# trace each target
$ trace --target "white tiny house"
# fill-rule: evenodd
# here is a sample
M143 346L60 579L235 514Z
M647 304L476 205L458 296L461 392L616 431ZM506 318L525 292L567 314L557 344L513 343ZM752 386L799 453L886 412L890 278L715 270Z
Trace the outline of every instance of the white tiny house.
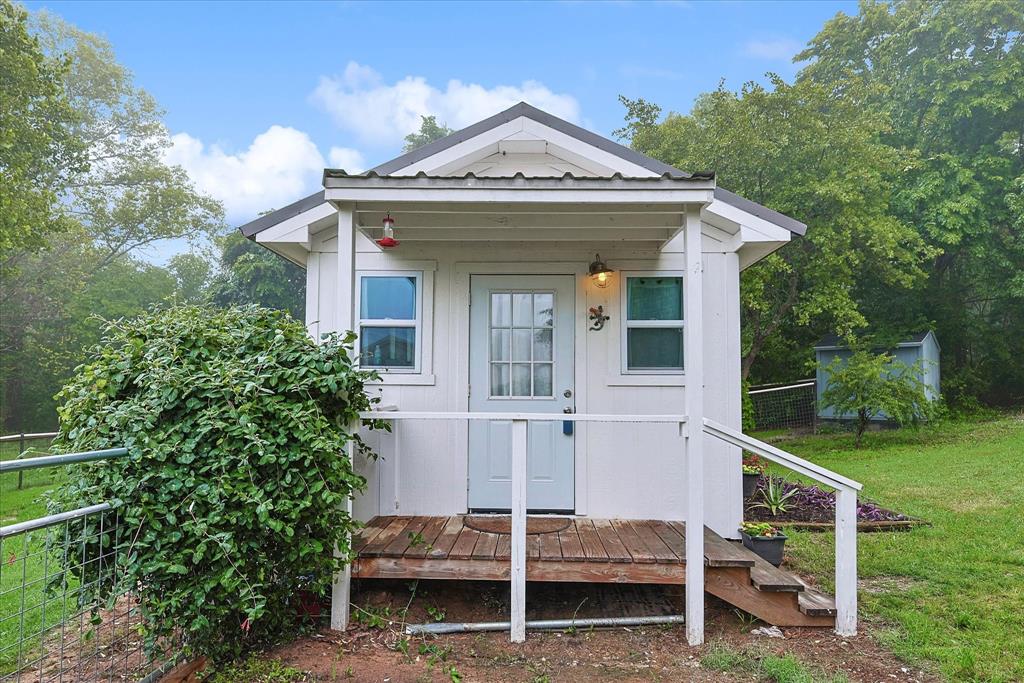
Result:
M739 272L804 233L804 224L717 187L713 175L682 172L523 103L361 174L326 169L323 190L241 227L243 234L307 269L307 326L314 336L333 329L357 332L360 365L380 371L379 391L395 430L367 435L380 458L356 464L369 481L366 493L353 501L354 516L369 523L355 575L496 578L513 581L513 638L517 640L517 587L528 579L582 580L569 569L577 544L599 580L705 583L704 564L684 559L707 554L704 537L662 523L706 525L717 540L735 538L742 518L741 446L764 450L741 432ZM472 528L471 515L512 513L509 538L492 540ZM527 534L526 516L553 515L573 520L571 530L546 537ZM687 596L687 620L691 643L702 638L702 600ZM775 449L773 454L852 490L860 486ZM431 536L434 549L421 555L397 541L414 534ZM657 576L642 568L647 553L670 567ZM629 561L617 563L610 553L621 544ZM853 619L848 605L839 605L839 621ZM345 577L336 601L348 599ZM347 604L337 605L341 625Z

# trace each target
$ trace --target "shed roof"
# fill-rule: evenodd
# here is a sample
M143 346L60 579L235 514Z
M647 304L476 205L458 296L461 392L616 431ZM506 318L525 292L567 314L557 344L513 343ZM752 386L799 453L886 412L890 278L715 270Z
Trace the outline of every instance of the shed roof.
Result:
M363 174L348 174L342 170L326 169L324 173L325 186L331 179L343 178L345 182L364 182L356 178L364 178L367 183L382 182L385 177L418 183L439 181L441 177L422 174L398 178L390 174L520 117L528 118L657 174L641 180L674 185L678 181L705 181L714 179L714 172L691 173L683 171L534 107L523 101L506 110L377 166ZM796 235L805 235L806 224L717 186L714 191L715 199L777 225ZM326 202L323 189L282 208L268 213L239 227L244 236L251 238L262 231ZM599 187L598 183L629 183L640 178L617 175L595 178L568 175L560 177L541 178L514 176L510 178L486 178L489 187L491 182L528 182L532 184L578 182L587 182L587 187ZM462 181L470 180L478 183L485 179L470 175L460 177Z
M845 341L838 335L830 334L824 336L814 347L815 350L836 350L849 348ZM935 340L936 345L939 343L930 329L908 335L894 345L898 347L902 347L921 346L930 334Z

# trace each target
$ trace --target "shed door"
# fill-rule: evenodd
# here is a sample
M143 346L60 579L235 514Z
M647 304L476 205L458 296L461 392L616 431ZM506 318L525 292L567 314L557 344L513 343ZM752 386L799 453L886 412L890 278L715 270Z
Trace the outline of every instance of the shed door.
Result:
M574 276L532 276L489 275L471 277L470 344L470 410L485 412L560 413L574 406ZM574 510L574 440L571 422L531 422L528 431L528 510L570 512ZM469 427L469 509L483 511L508 511L511 506L511 421L471 421Z

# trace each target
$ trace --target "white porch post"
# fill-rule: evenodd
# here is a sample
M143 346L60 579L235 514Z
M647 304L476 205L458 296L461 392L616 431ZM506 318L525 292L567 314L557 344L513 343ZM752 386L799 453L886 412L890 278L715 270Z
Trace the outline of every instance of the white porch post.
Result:
M526 535L528 422L524 420L513 420L512 427L511 553L511 573L510 638L513 643L525 642L526 622Z
M338 298L335 329L340 333L355 329L355 314L356 258L355 248L356 222L355 206L351 205L342 205L338 211L338 259L337 263L338 285ZM349 621L351 566L347 565L334 578L331 607L331 628L335 630L346 630ZM348 458L354 467L355 445L350 442L346 447ZM346 500L347 512L351 517L353 509L351 496ZM357 419L350 429L358 429L360 423ZM335 549L336 556L340 553Z
M857 491L851 488L839 488L836 492L835 586L836 590L836 604L837 612L835 630L839 636L855 636L857 631L857 541L856 537Z
M686 474L687 506L685 550L686 564L685 616L688 643L693 647L704 642L704 529L703 390L703 359L702 270L702 241L700 213L698 206L687 207L684 222L686 275L684 283L684 352L686 427Z

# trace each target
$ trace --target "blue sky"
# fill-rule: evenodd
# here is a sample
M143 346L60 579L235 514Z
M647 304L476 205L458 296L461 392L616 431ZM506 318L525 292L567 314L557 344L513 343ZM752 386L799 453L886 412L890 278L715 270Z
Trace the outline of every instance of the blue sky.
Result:
M166 110L166 121L175 143L169 159L186 167L199 187L225 202L231 224L243 222L262 210L283 205L317 189L324 164L360 171L399 154L404 134L415 128L420 113L433 113L453 127L461 127L523 99L607 136L622 123L623 110L616 96L643 97L671 110L687 112L698 94L715 88L721 78L733 89L772 70L790 79L797 71L790 58L837 12L856 13L855 2L766 2L334 3L109 3L28 2L29 9L47 8L83 29L106 36L120 60Z

